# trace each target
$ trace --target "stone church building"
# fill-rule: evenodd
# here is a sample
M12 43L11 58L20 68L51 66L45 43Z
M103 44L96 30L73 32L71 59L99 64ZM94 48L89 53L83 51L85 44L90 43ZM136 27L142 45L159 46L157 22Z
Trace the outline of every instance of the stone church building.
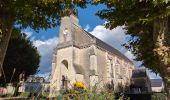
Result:
M54 50L52 66L52 71L51 76L52 74L51 85L51 95L55 94L56 92L57 91L63 88L71 88L75 82L79 81L84 82L87 87L91 87L95 85L101 86L101 88L103 84L110 83L114 84L115 88L118 83L126 84L130 82L130 78L134 67L133 63L125 56L115 49L101 40L97 38L81 28L77 14L75 10L72 10L72 14L70 16L64 17L62 18L61 23L59 34L59 42L57 46Z

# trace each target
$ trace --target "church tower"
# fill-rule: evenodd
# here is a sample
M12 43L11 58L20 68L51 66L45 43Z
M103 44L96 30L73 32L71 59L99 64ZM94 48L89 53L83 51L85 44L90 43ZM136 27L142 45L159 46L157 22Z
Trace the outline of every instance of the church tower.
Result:
M72 8L68 10L68 9L65 11L70 13L70 16L66 16L62 17L60 26L59 35L59 42L56 49L55 50L53 55L52 70L52 79L51 83L52 85L51 89L52 87L51 93L54 89L54 91L58 91L63 88L68 88L72 86L70 85L76 82L76 76L77 76L76 72L76 68L80 66L77 64L80 61L77 61L77 56L79 53L79 49L75 47L74 46L76 31L77 28L79 28L79 22L78 18L77 11L73 6ZM70 80L68 84L67 81L69 80ZM74 62L78 62L76 63Z
M74 28L72 27L76 25L77 26L79 26L79 22L77 12L77 11L74 7L68 10L65 11L71 13L71 15L70 16L66 16L61 19L60 31L59 36L59 44L62 44L67 42L67 43L71 41L73 41Z

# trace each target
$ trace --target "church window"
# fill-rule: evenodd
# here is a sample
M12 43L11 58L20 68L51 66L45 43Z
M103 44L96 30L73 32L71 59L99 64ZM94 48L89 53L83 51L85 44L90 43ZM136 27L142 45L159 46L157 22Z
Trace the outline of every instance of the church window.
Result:
M64 61L63 59L62 63L62 65L63 63L68 70L68 63L65 59Z
M112 59L108 59L108 64L107 69L108 77L112 77L113 78L114 77L113 72L114 71L113 68L113 60Z
M96 71L94 72L97 73L97 62L96 55L91 55L90 58L90 70Z
M113 60L111 60L111 75L114 79L114 69L113 64Z

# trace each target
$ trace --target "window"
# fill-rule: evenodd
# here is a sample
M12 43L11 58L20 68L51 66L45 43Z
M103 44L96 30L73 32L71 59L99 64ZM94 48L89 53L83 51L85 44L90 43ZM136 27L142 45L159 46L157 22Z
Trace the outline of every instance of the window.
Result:
M67 60L63 60L62 63L63 65L64 63L64 65L68 70L68 64Z
M96 55L91 55L90 58L90 70L94 70L96 75L97 71L97 59Z

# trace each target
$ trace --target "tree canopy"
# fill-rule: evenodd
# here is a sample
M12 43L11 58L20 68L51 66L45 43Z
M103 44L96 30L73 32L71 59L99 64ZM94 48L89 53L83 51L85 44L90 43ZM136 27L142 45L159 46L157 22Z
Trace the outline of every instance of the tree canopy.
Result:
M143 65L150 68L153 71L158 73L163 74L161 69L160 66L160 61L157 56L154 52L155 45L154 30L154 21L158 19L158 18L162 18L169 17L170 12L170 8L169 7L170 3L165 0L125 0L127 1L115 0L112 1L108 0L100 0L95 2L95 4L102 3L106 4L108 8L98 12L97 13L98 16L103 19L107 19L109 21L106 23L106 27L112 29L118 26L120 26L125 25L127 30L126 34L131 35L131 39L129 41L125 46L130 50L131 50L136 57L137 57L136 60L139 61L143 61Z
M9 40L14 26L16 26L22 29L22 28L26 28L29 27L37 31L41 29L45 29L45 30L52 27L57 26L60 22L61 17L64 16L68 15L71 13L69 9L72 9L74 5L75 6L76 6L84 8L89 1L90 0L0 0L0 55L0 67L2 70L2 66L6 52L8 45ZM1 70L0 72L0 77L1 75Z
M25 34L23 33L18 29L14 29L11 37L5 58L3 66L4 71L5 75L5 77L0 77L0 82L1 84L7 82L5 83L9 83L10 81L11 80L11 82L17 82L19 81L19 75L24 72L25 74L25 78L29 75L34 74L36 73L39 66L40 58L39 54L36 47L33 46L32 42L28 39L27 39ZM13 74L13 78L12 76ZM4 79L5 78L7 79ZM11 79L12 78L12 81Z
M148 68L149 68L153 71L160 74L165 84L165 92L166 90L168 100L170 100L170 28L169 30L170 24L170 4L169 0L96 0L93 4L97 4L101 3L107 5L107 8L97 12L97 15L102 19L107 19L106 28L108 28L112 29L118 26L120 26L124 25L127 32L126 34L131 35L131 37L127 43L123 45L129 50L136 56L136 60L138 61L142 61L142 65L143 65Z
M0 13L1 17L5 16L9 16L12 17L15 25L17 24L18 25L22 28L30 27L36 30L38 30L42 28L46 29L54 26L58 25L59 22L62 16L67 15L69 15L70 12L65 12L65 9L70 9L73 5L73 4L78 6L81 7L85 7L85 6L87 2L86 0L23 0L0 0L0 9L1 9Z

